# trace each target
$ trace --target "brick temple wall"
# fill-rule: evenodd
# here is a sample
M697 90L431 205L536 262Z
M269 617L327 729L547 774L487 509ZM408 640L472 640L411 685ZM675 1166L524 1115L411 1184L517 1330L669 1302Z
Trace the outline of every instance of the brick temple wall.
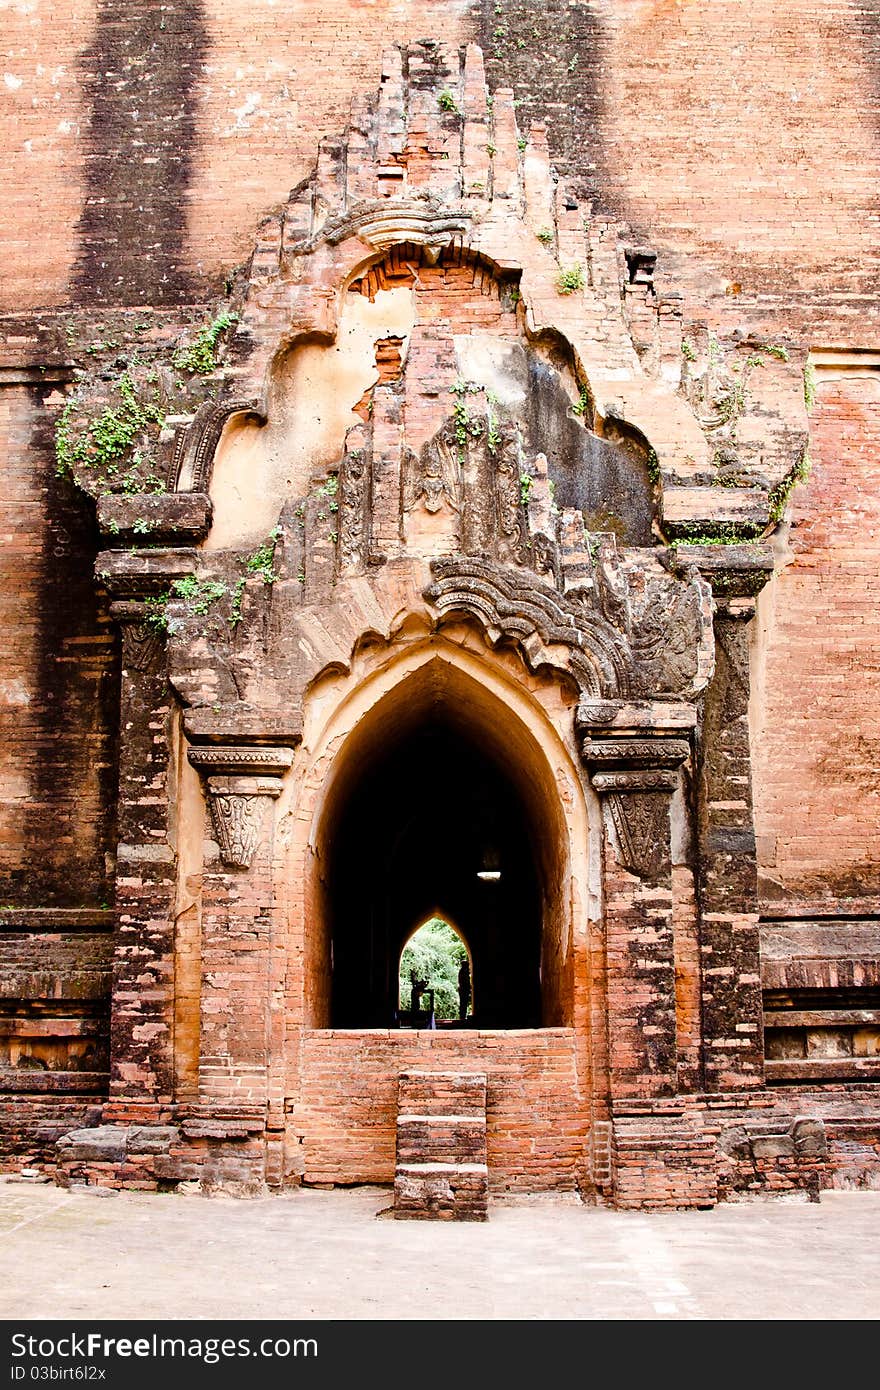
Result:
M476 40L485 48L490 86L514 86L521 125L547 118L556 165L594 199L662 250L661 273L682 277L695 304L711 298L713 315L757 309L778 327L805 328L814 337L880 330L874 295L880 116L880 13L856 0L762 0L762 4L550 0L538 7L524 0L411 0L407 3L243 4L235 0L90 0L12 7L4 15L4 76L9 125L0 213L7 248L2 307L8 310L99 299L153 304L207 296L250 254L252 227L309 169L318 139L341 130L352 92L372 90L383 46L429 36L456 45ZM149 242L151 257L140 256L140 238Z
M129 305L147 324L183 305L194 321L251 249L255 223L310 169L319 137L342 130L351 94L373 92L384 45L430 34L450 43L483 42L491 84L515 86L521 126L546 118L555 164L585 193L659 251L657 289L682 293L682 316L728 332L741 323L770 341L799 336L806 345L880 345L876 227L880 124L880 16L858 0L764 0L761 6L615 0L536 6L518 0L277 6L202 0L96 0L13 7L4 14L8 160L0 200L4 255L0 473L5 503L0 589L4 647L0 708L0 904L94 907L112 899L118 643L90 577L97 539L87 507L53 476L52 423L65 378L48 379L41 324L63 345L90 314L89 336L106 336L100 315L111 305ZM823 382L813 422L813 475L794 495L794 526L780 544L782 571L761 603L752 721L759 870L764 897L778 903L877 912L877 616L872 586L877 567L877 382L866 377ZM436 1052L439 1065L473 1065L497 1077L496 1108L490 1108L490 1161L502 1186L519 1172L526 1187L574 1185L586 1136L569 1034L550 1029L512 1053L514 1034L468 1040L464 1054L439 1033L427 1043L391 1034L361 1055L352 1034L309 1034L304 1047L302 1120L307 1180L391 1180L396 1073ZM692 940L688 941L678 978L681 1066L696 1071ZM876 1139L849 1135L845 1116L836 1140L844 1172L855 1171ZM59 1113L47 1099L45 1137ZM26 342L22 316L38 326Z
M48 398L62 399L58 387L37 381L30 384L5 380L0 362L0 423L3 500L0 555L0 625L3 653L0 675L0 905L94 907L113 900L113 862L104 856L113 850L118 684L118 640L90 576L95 543L95 526L71 484L56 479L52 427L56 412Z
M780 555L783 566L761 599L753 698L755 805L761 896L772 905L782 902L808 903L807 912L861 899L855 911L880 911L880 846L877 839L880 751L880 618L876 593L880 554L880 373L821 380L812 425L812 471L807 484L794 490L791 528Z
M305 1183L392 1182L394 1177L398 1075L406 1069L487 1073L487 1141L490 1182L494 1188L531 1191L575 1189L581 1180L590 1119L577 1083L574 1032L568 1029L516 1030L449 1035L441 1031L330 1030L305 1031L302 1042L300 1103L288 1120L288 1133L301 1137Z
M521 126L546 117L552 154L561 171L659 250L657 288L681 290L685 309L724 329L742 320L773 336L803 333L809 343L877 344L876 237L880 103L880 19L867 5L768 0L759 7L596 0L588 4L436 3L275 7L182 0L177 4L61 0L53 6L14 7L4 15L7 166L0 201L5 256L1 309L17 315L41 306L62 340L76 306L197 304L210 298L251 251L254 224L310 167L319 137L341 130L352 93L373 91L383 45L429 34L452 44L477 38L485 48L490 85L513 84ZM100 903L108 898L113 741L113 641L87 579L95 548L89 518L54 484L47 393L22 387L0 405L6 529L0 593L5 633L12 633L0 745L6 781L0 789L0 901ZM839 813L860 776L871 775L871 748L863 742L843 749L834 845L849 834L844 870L870 856L857 843L869 804ZM836 641L864 643L863 577L849 561L837 577ZM770 680L763 724L774 751L759 750L770 778L789 711ZM785 800L776 777L757 793L765 845L798 799ZM798 591L798 621L806 630L825 604L814 577L786 578L780 594ZM845 421L856 469L867 468L874 431L863 402ZM786 830L777 848L784 880L814 872L805 843L789 843ZM850 548L867 542L865 502L848 494L840 506ZM857 661L846 696L867 709L868 665ZM784 670L791 636L779 630L775 670ZM845 492L854 473L849 465L835 485ZM808 506L823 506L814 478Z

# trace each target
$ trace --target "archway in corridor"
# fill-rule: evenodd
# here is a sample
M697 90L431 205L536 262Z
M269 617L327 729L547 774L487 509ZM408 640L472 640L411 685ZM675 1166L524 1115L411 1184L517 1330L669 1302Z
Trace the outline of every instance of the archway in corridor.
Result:
M446 661L431 661L402 681L360 719L343 746L321 818L318 840L321 905L329 967L329 1025L338 1028L394 1027L398 1021L398 972L402 949L416 926L436 914L452 922L469 947L474 980L479 980L471 1028L529 1028L566 1023L570 1007L571 979L567 833L554 774L545 754L521 720L484 687Z
M465 1022L472 1013L473 989L473 968L472 957L468 944L456 928L439 915L434 914L413 932L403 946L398 967L398 987L399 1021L403 1026L447 1026L453 1021L457 1024ZM419 1010L425 1017L418 1018Z

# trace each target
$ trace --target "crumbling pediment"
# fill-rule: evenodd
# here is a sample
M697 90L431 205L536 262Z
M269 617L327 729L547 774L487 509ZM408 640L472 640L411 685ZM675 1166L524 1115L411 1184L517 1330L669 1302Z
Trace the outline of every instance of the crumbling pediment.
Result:
M692 698L706 685L712 670L711 594L693 566L710 562L688 540L753 540L771 525L771 498L797 464L800 420L775 429L770 409L749 415L759 379L781 401L796 373L784 350L744 344L726 357L712 334L687 346L675 381L667 359L629 331L633 293L653 294L656 255L642 247L638 255L555 180L542 127L520 138L510 91L487 92L478 48L457 56L419 44L387 55L378 99L355 105L345 138L322 144L316 168L262 226L228 333L228 352L211 394L177 429L164 471L175 493L102 500L98 519L132 546L159 541L193 558L163 591L157 551L144 593L168 631L172 676L185 704L298 704L317 673L345 663L359 636L349 628L384 566L409 575L410 602L440 616L454 609L520 645L529 661L564 669L585 695ZM104 572L133 593L131 557L111 551L99 562ZM770 444L755 447L762 419Z

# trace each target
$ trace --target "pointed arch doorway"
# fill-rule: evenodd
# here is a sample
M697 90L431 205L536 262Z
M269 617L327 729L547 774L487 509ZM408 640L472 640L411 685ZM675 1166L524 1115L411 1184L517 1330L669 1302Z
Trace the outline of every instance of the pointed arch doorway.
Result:
M506 1030L558 1026L571 1020L572 958L569 834L553 767L531 730L489 687L450 662L430 659L393 686L357 721L337 754L316 837L319 878L314 899L324 933L311 935L312 977L325 962L327 1014L315 1024L338 1029L389 1028L398 1025L400 954L416 927L436 913L448 919L468 944L475 987L472 1027Z
M339 812L331 849L329 880L333 951L332 1024L336 1027L388 1027L397 1020L399 956L414 924L425 920L440 903L469 942L481 983L480 1022L486 1027L539 1027L541 1020L541 953L542 891L538 869L536 838L539 833L508 769L482 746L475 730L450 718L448 710L439 705L362 757L361 776Z
M401 1026L418 1026L439 1027L468 1024L473 1018L473 958L467 939L443 916L436 911L416 928L404 944L398 967L398 1020Z

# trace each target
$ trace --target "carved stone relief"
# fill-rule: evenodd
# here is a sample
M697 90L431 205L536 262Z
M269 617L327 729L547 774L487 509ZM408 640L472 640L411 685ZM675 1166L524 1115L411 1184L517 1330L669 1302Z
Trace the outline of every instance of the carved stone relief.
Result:
M215 835L223 862L227 867L246 869L250 867L257 849L267 802L281 795L283 775L292 763L293 754L289 747L225 746L190 747L188 754L189 762L206 776L207 796Z
M585 738L582 745L582 759L589 770L591 783L603 799L614 826L622 864L647 881L654 882L668 873L670 866L670 799L678 780L678 768L689 755L689 744L685 739L625 736L616 738Z
M215 835L224 864L228 867L246 869L250 867L257 849L267 800L277 798L282 790L280 781L268 778L209 776L207 780L208 799Z
M122 663L124 669L137 671L144 674L156 671L161 663L164 647L162 634L153 626L145 621L137 622L127 621L121 623L122 641Z

